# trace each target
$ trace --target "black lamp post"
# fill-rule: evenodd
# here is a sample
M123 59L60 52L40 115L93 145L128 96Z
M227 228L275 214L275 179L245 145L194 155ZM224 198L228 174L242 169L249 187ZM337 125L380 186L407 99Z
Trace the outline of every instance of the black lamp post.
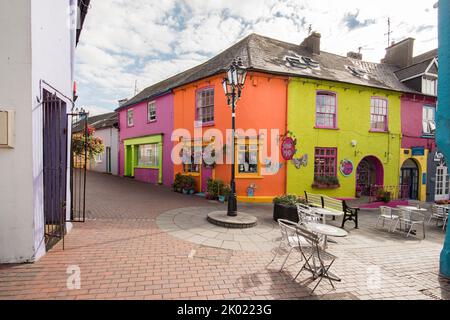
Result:
M231 192L228 199L228 207L227 216L237 216L237 201L236 196L235 173L235 117L236 119L235 110L237 101L240 99L242 90L243 89L247 73L246 69L243 65L241 58L235 59L227 70L227 78L224 78L222 83L225 94L228 100L228 104L232 110L232 122L231 153L232 157L231 176L231 180L230 184Z

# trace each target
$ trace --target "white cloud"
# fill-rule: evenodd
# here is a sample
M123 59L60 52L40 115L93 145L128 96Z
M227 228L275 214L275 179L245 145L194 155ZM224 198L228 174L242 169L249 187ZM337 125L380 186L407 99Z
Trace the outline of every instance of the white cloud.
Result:
M322 34L322 50L344 55L349 51L357 51L360 46L365 60L378 61L383 57L387 41L387 17L392 18L392 39L398 41L410 36L416 38L415 54L419 54L437 47L437 12L432 8L436 0L393 1L389 0L368 1L352 0L219 0L212 1L196 0L93 0L85 23L77 53L76 71L79 84L80 104L95 105L105 109L116 109L118 99L133 96L136 79L140 89L201 63L233 44L238 40L252 32L299 44L307 34L309 25ZM343 19L348 14L357 14L357 22L371 21L367 26L350 30Z

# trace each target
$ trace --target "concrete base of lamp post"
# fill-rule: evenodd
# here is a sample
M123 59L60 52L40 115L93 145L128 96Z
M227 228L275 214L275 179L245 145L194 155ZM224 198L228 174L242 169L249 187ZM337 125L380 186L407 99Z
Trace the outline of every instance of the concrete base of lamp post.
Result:
M208 214L207 219L210 223L221 227L235 229L242 229L251 228L257 225L257 218L251 215L242 212L238 212L237 216L229 216L226 211L216 211Z

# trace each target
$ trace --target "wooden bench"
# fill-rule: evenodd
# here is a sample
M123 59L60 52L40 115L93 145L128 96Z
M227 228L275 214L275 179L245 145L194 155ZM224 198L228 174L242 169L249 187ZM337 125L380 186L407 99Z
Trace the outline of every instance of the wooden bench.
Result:
M309 193L305 191L305 197L307 204L313 206L323 208L323 200L322 195L317 194Z
M349 221L353 221L355 224L355 228L358 229L358 216L359 208L354 208L347 205L345 200L340 200L325 196L323 196L323 198L324 208L331 211L338 211L342 213L343 213L343 217L342 226L340 227L344 228L346 222Z
M326 196L308 193L305 190L305 195L307 203L314 205L319 206L327 210L332 211L339 212L341 216L343 214L342 228L344 228L346 221L353 221L355 224L355 228L358 229L358 216L359 208L355 208L348 206L345 200L340 200L336 199Z

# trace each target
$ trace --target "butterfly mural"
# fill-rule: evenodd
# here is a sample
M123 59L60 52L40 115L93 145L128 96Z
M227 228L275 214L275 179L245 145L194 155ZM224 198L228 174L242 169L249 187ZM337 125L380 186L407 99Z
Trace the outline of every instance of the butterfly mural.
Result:
M308 165L308 154L306 154L299 158L294 158L293 157L292 162L297 169L300 169L302 166L305 167Z

